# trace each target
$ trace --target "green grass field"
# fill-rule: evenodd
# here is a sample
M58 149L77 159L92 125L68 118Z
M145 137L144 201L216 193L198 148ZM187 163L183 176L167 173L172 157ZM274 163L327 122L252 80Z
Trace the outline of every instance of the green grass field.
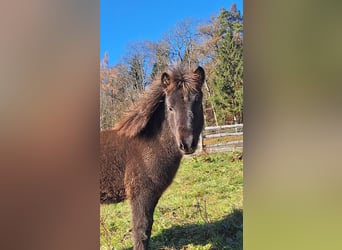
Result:
M150 249L162 249L166 250L183 249L195 250L214 249L242 249L242 229L243 193L243 162L236 157L239 152L233 153L222 153L206 155L197 155L183 159L177 174L172 184L162 196L155 210L154 221L150 243ZM122 203L109 205L101 205L100 222L100 239L101 249L132 249L131 228L131 221L129 203L126 201Z

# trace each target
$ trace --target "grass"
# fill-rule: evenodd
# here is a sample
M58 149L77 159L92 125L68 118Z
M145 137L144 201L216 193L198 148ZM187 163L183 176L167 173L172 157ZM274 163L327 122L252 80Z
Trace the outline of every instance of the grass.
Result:
M206 155L198 155L184 159L172 184L162 196L155 210L154 221L150 243L150 249L176 250L181 249L195 250L214 249L242 249L242 198L243 186L242 161L237 158L236 153L221 153ZM130 222L131 221L129 203L126 201L122 203L109 205L101 205L100 222L100 242L102 250L132 249L131 229Z

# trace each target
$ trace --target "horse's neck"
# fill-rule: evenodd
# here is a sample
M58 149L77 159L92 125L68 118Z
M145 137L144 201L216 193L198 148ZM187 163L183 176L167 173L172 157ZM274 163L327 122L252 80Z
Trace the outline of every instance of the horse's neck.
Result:
M162 133L165 113L164 109L164 105L160 105L152 116L147 123L145 128L140 132L140 136L146 140L146 139L149 140L149 139L153 140L157 137Z
M145 141L149 141L149 143L154 144L158 141L161 147L161 151L163 149L168 152L164 153L172 153L172 155L176 155L180 154L175 137L172 132L169 125L166 115L164 103L160 103L162 104L157 108L156 112L151 118L142 134L141 134Z

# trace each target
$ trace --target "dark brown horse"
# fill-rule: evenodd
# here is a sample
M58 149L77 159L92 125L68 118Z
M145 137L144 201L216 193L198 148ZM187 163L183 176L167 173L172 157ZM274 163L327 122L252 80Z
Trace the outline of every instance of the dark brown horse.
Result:
M202 86L205 76L204 70L200 67L193 71L186 70L178 65L165 72L156 80L152 83L132 110L126 114L122 120L111 130L101 132L100 141L101 145L100 162L100 203L116 203L122 201L126 198L130 200L132 212L134 250L147 249L152 227L154 210L157 203L162 194L171 183L179 166L183 154L190 154L195 151L204 122L202 103Z

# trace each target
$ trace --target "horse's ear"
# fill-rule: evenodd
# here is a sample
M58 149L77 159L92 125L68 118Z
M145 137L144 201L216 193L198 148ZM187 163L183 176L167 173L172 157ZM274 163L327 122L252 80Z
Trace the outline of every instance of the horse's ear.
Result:
M196 74L198 78L200 84L202 85L204 83L205 77L205 72L203 68L199 66L194 72L194 74Z
M170 75L168 73L164 72L161 77L161 81L164 88L168 87L170 84Z

